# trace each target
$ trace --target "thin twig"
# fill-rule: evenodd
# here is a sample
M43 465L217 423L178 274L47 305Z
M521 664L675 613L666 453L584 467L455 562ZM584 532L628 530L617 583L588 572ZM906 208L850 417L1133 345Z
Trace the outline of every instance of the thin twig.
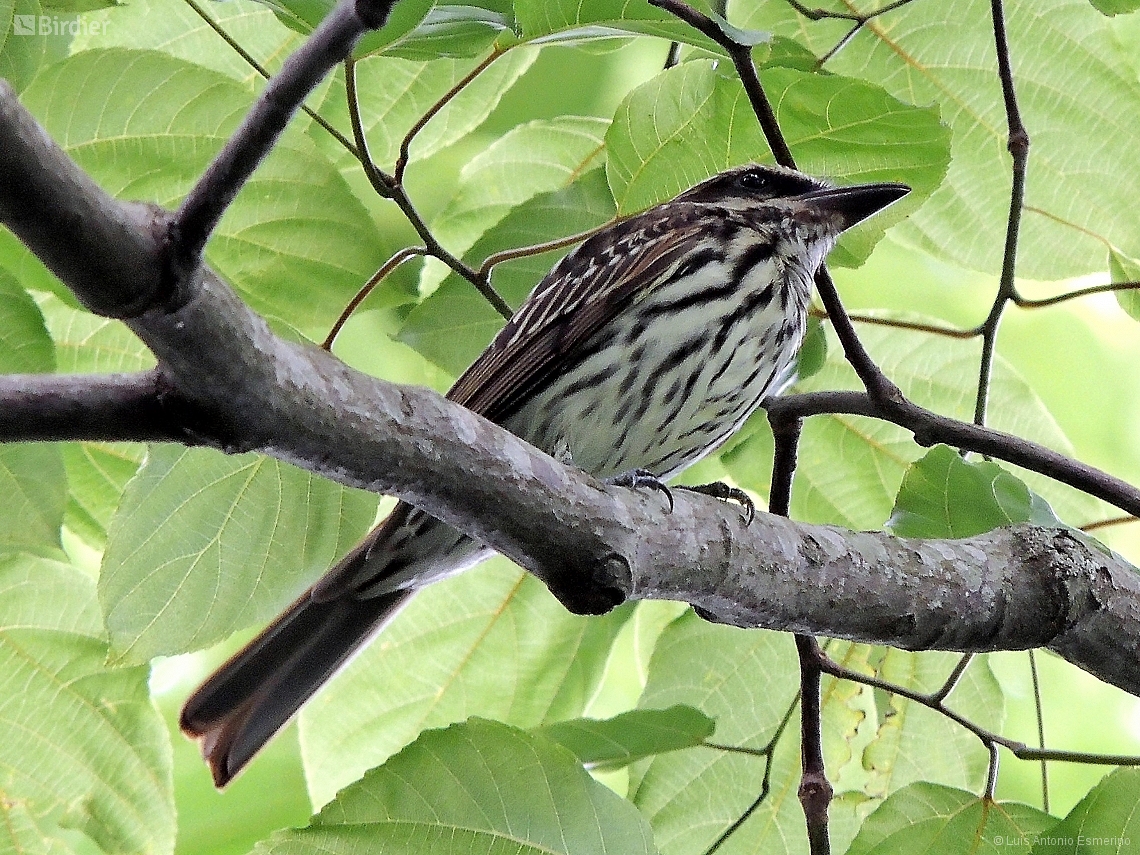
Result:
M733 753L740 753L763 757L766 761L759 794L753 801L701 855L712 855L750 818L769 795L771 782L772 755L788 725L799 702L798 692L787 708L781 721L767 744L761 749L752 749L709 742L702 743L706 747Z
M1030 747L1021 742L1007 738L984 728L937 700L937 693L927 694L851 669L834 661L821 650L818 654L821 671L839 679L843 679L884 691L927 707L950 719L973 734L990 750L997 746L1007 749L1019 759L1074 762L1099 765L1115 765L1140 766L1140 756L1130 755L1112 755Z
M943 416L904 400L885 407L867 393L851 391L828 391L782 396L764 403L770 418L774 415L780 419L826 414L845 414L866 416L895 424L912 432L919 445L928 446L939 442L1002 460L1041 474L1103 500L1131 514L1140 516L1140 489L1116 477L1033 442L1004 432Z
M363 126L360 110L360 104L356 84L356 61L349 57L344 62L347 107L353 135L356 142L357 157L371 186L377 194L384 198L391 198L397 181L378 167L371 156Z
M798 794L804 814L811 855L831 855L828 809L835 790L827 779L822 743L821 670L817 661L823 654L814 638L808 635L796 634L795 639L800 666L801 694L801 777Z
M966 339L975 337L980 334L980 327L961 329L929 323L888 318L852 312L849 316L853 322L857 323L918 331L958 339ZM810 315L821 320L830 320L829 315L826 311L813 306L810 310Z
M991 11L1000 79L1007 118L1008 136L1008 148L1012 157L1012 182L1002 267L998 290L989 314L982 326L982 352L980 362L974 421L980 425L985 423L997 334L1004 309L1008 302L1017 300L1015 273L1019 232L1023 209L1030 140L1019 111L1007 37L1003 0L991 0Z
M1030 667L1038 735L1038 746L1044 750L1046 741L1041 687L1036 660L1036 652L1031 649L1028 653ZM1048 772L1047 760L1040 760L1042 792L1042 808L1045 813L1049 813L1050 807Z
M360 113L353 66L350 61L346 66L346 93L350 118L357 144L361 152L361 163L370 182L378 194L395 202L424 243L425 254L437 258L459 275L473 284L476 288L500 315L509 320L513 313L512 309L493 287L472 268L443 247L416 209L402 183L377 168L374 164L369 154Z
M508 249L487 256L476 272L479 277L485 280L489 278L492 269L498 264L516 259L540 254L580 243L620 221L623 218L615 217L589 230L542 243Z
M395 181L402 184L404 175L410 158L410 146L415 137L431 119L496 60L506 53L507 49L495 47L488 56L451 88L426 111L412 126L402 140L394 170Z
M1124 515L1091 522L1080 526L1080 530L1086 532L1091 532L1103 528L1124 524L1137 522L1140 517L1132 515Z
M331 328L325 340L320 346L325 350L331 350L333 343L344 325L356 309L378 284L399 266L409 259L426 254L426 249L422 247L407 247L394 254L359 290L346 306Z
M930 696L939 703L944 702L958 684L966 669L973 659L975 654L967 653L962 655L940 689Z
M1067 301L1097 294L1133 290L1140 290L1140 282L1132 281L1121 283L1112 283L1087 287L1064 293L1047 298L1037 299L1027 299L1016 293L1012 301L1020 308L1029 309L1048 307Z
M205 11L195 0L183 0L187 5L232 49L263 78L267 80L272 76L267 69L250 54L212 18ZM355 157L360 157L352 142L315 111L303 104L300 109L344 147Z
M189 193L172 219L169 230L171 275L174 281L180 281L197 266L206 242L237 193L276 143L291 117L309 94L332 69L347 57L358 40L368 29L383 25L393 0L377 2L374 7L343 0L325 18L298 50L287 59L278 73L271 78L252 108Z

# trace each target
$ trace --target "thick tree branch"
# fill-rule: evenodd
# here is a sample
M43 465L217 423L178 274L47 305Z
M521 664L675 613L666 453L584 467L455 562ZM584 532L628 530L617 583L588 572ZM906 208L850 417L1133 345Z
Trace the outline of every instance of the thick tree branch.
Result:
M94 280L72 263L60 264L67 284L108 315L134 315L126 321L159 359L156 387L174 401L195 441L229 451L258 450L351 485L400 496L478 538L534 572L574 612L601 612L624 598L660 598L692 602L723 623L832 636L911 649L986 650L1049 647L1079 666L1129 691L1140 694L1140 578L1128 564L1090 545L1073 532L1021 525L962 540L905 540L880 532L858 533L759 514L750 525L715 500L678 490L672 515L659 495L610 487L543 454L497 426L425 389L394 386L353 371L320 348L284 342L207 268L176 284L184 298L173 307L157 293L151 305L138 311L139 292L120 281L156 281L163 259L146 250L154 232L146 222L129 232L131 205L116 206L85 192L57 195L61 211L37 207L14 217L11 185L0 185L0 216L69 260L104 253L104 269L119 275ZM7 89L0 92L0 138L10 139L30 130L38 144L19 144L25 160L7 158L16 172L33 168L48 145ZM79 212L92 222L76 234L68 226ZM117 229L122 239L105 240Z
M0 220L57 276L64 281L87 308L109 318L131 315L152 304L162 290L162 269L158 263L164 230L155 224L156 211L146 206L117 202L96 185L62 150L19 103L10 85L0 78ZM108 246L116 248L112 253L103 251Z
M275 144L291 117L328 72L347 57L358 40L367 30L382 27L395 0L342 0L329 13L309 38L294 52L270 81L242 123L187 196L173 220L173 260L179 271L188 271L196 265L207 240L238 191Z
M196 420L191 408L181 405L176 394L164 390L161 377L157 371L130 374L94 375L0 375L0 442L69 440L158 442L169 441L193 444L192 423Z

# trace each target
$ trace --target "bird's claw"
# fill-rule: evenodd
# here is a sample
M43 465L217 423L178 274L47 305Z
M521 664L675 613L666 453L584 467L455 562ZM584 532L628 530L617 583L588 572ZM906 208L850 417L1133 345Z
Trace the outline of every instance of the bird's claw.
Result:
M678 488L719 499L735 501L741 505L746 527L753 521L755 514L755 505L746 492L740 489L718 481L703 485L685 486L678 486Z
M662 492L668 501L669 513L672 513L674 506L674 500L670 489L661 480L648 470L640 469L633 469L605 479L604 483L611 485L636 489L646 487Z

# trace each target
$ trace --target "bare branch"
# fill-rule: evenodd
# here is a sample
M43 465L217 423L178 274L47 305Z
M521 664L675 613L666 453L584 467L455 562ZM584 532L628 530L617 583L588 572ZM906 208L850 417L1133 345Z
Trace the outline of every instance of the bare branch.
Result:
M203 21L214 32L252 68L262 77L267 80L272 76L265 67L260 63L235 39L220 26L217 21L208 15L203 7L195 0L183 0ZM300 109L327 132L333 138L355 156L359 156L357 150L349 140L318 113L302 103Z
M165 297L167 287L160 264L165 230L162 212L143 205L121 204L106 194L59 147L23 107L8 82L0 79L0 176L0 220L69 287L86 307L103 316L126 317ZM114 253L105 251L108 245L115 247Z
M348 56L358 39L369 29L383 26L394 0L377 0L374 7L364 0L341 0L299 49L290 56L281 69L269 82L244 120L187 196L172 222L173 262L179 270L192 270L196 265L207 240L236 194L274 145L292 116L308 95L331 70Z
M885 408L865 393L836 391L786 396L767 403L769 417L785 418L840 413L866 416L891 422L912 432L919 445L928 446L939 442L999 459L1045 475L1110 503L1134 515L1140 515L1140 490L1124 481L1045 447L1016 436L982 426L958 421L929 411L909 402L898 402Z
M988 316L982 325L982 348L974 420L978 424L985 424L989 391L998 330L1006 304L1017 301L1015 278L1018 238L1023 210L1030 139L1021 117L1016 95L1006 30L1003 0L991 0L991 10L998 63L998 72L1007 116L1008 148L1012 156L1012 181L1002 266L998 290Z
M193 437L187 426L193 417L188 408L179 405L174 396L166 393L158 371L130 374L92 375L0 375L0 442L85 440L193 443Z

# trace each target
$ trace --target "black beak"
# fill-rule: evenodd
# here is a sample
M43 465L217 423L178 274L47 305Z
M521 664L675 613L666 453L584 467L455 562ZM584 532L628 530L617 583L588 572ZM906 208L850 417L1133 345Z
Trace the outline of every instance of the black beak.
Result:
M877 183L825 189L802 194L799 198L818 210L834 215L839 222L841 231L849 228L898 200L910 192L911 188L906 185L898 183Z

